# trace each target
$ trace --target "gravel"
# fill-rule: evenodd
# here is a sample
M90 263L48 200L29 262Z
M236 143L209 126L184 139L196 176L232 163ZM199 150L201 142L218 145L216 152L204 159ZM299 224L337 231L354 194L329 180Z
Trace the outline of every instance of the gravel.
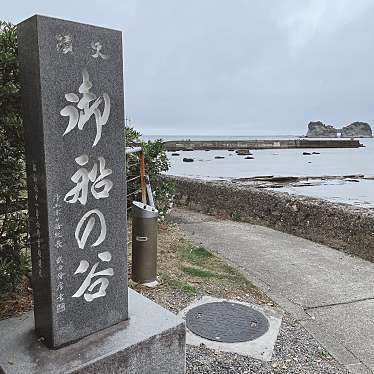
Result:
M271 362L266 362L249 357L231 353L214 351L203 345L199 347L187 345L186 352L186 356L187 374L212 374L217 373L221 374L225 373L232 374L256 373L260 374L271 373L334 374L348 374L349 372L322 348L313 336L306 330L293 318L289 314L285 312L282 322L280 332L277 339ZM195 297L178 290L173 290L170 292L160 289L145 289L142 287L133 287L138 291L142 293L149 298L175 313L177 313L188 305L194 301Z
M255 373L259 374L270 373L331 374L349 373L344 367L335 361L301 325L290 317L289 315L285 314L282 323L281 329L275 347L273 356L271 362L265 362L248 357L230 353L218 352L209 349L202 345L200 347L188 346L186 351L187 363L187 374L211 373L221 373L234 374Z
M186 356L187 374L216 373L222 374L267 373L333 374L348 374L347 370L325 351L308 331L303 328L295 319L285 312L271 362L265 362L253 358L231 353L219 352L209 349L204 344L198 347L186 345ZM229 288L222 283L214 283L210 280L205 282L211 283L211 288L202 287L200 283L195 284L198 294L193 294L174 288L163 282L156 288L150 289L135 284L130 280L128 285L137 291L176 314L203 295L228 298L251 303L265 304L269 306L274 305L270 299L259 290L254 288L245 293L240 285L234 282ZM159 270L182 277L183 275L178 268L178 259L175 255L175 248L181 236L180 231L169 226L165 226L159 233Z

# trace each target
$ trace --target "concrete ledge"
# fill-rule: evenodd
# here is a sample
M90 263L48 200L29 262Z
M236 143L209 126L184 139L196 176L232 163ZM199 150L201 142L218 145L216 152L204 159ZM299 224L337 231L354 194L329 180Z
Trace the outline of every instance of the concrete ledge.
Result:
M362 258L366 260L374 262L374 212L364 208L359 208L343 204L332 203L325 200L302 196L296 196L285 193L257 189L252 187L236 185L230 182L214 182L177 177L166 177L176 182L176 204L180 206L210 214L222 216L226 218L234 217L238 220L265 226L314 241Z
M188 140L166 141L163 143L166 150L170 151L189 150L202 150L206 149L210 150L217 149L272 149L295 148L357 148L362 146L359 141L360 140L344 139L284 139L266 140L262 139L263 140L220 140L222 141L214 140L206 140L194 141Z
M59 373L129 373L134 374L161 373L180 374L185 372L185 329L184 322L172 313L137 293L129 289L129 321L123 322L85 338L74 344L55 350L48 349L41 343L37 341L33 331L34 327L33 313L28 313L20 318L14 318L6 320L0 322L1 341L0 348L0 372L7 374L26 373L30 374Z

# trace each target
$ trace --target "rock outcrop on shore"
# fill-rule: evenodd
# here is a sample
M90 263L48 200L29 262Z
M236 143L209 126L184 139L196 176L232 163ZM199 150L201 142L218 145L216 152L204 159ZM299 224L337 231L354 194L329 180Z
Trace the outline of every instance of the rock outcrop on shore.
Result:
M349 125L346 126L341 129L341 137L350 137L348 138L357 137L373 137L372 130L369 124L365 122L354 122Z
M325 137L329 138L333 138L337 137L337 131L334 127L330 125L326 125L320 121L310 121L308 125L308 131L306 137L312 137L321 138Z
M326 125L320 121L311 121L308 125L308 131L305 137L314 138L325 138L323 137L332 138L337 138L339 133L341 138L369 138L373 137L372 130L369 124L365 122L354 122L346 126L341 129L336 128L330 125Z
M249 149L239 149L235 151L237 155L252 155L252 154Z

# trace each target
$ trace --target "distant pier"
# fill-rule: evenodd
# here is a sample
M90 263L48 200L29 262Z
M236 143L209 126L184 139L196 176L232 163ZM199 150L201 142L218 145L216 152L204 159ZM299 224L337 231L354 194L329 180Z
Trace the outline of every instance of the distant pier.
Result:
M213 140L207 141L193 141L187 140L169 141L165 141L164 145L167 151L192 150L205 150L240 149L280 149L303 148L356 148L363 147L359 140L349 139L297 139L281 140L276 140L223 140L217 141Z

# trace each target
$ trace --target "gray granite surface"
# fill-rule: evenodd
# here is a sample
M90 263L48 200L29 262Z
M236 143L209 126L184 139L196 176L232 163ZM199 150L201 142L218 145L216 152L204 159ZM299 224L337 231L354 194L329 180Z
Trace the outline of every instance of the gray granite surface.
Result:
M13 374L26 373L30 374L63 373L119 373L144 374L159 373L182 374L185 370L185 328L183 320L148 299L129 289L129 320L118 324L82 339L76 343L54 350L49 349L43 344L38 341L33 331L33 313L28 313L21 317L0 321L1 340L0 349L0 373Z
M34 16L18 25L18 34L26 149L29 198L30 231L32 251L36 333L51 347L59 347L127 319L127 243L126 220L126 185L125 178L122 40L122 32L41 16Z

